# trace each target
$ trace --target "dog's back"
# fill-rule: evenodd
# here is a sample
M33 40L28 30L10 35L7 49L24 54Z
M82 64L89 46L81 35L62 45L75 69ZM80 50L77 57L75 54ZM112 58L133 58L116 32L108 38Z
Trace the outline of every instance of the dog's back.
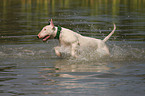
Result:
M86 51L82 49L89 49L90 48L94 50L97 50L99 54L102 54L103 52L103 55L109 55L109 50L106 44L105 43L111 36L114 32L116 28L115 24L114 23L114 28L112 32L106 37L105 38L104 40L97 39L89 37L83 36L73 31L59 26L60 27L55 27L53 23L52 18L50 24L50 25L47 26L43 28L39 34L38 33L38 38L44 39L42 40L45 41L49 39L58 39L60 43L60 46L55 47L55 52L57 56L61 56L60 48L62 47L66 48L70 48L70 52L71 56L76 57L77 57L77 50L81 49L84 51Z

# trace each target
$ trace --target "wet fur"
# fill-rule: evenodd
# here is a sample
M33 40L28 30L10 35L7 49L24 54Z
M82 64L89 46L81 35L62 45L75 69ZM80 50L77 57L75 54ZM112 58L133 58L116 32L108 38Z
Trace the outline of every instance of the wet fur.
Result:
M109 49L108 48L106 44L105 43L111 36L114 32L116 28L115 24L114 23L114 28L112 32L106 37L102 40L94 38L83 36L73 31L66 28L62 28L59 39L60 46L56 46L55 49L54 47L56 55L60 57L61 56L62 56L60 49L61 47L65 48L69 48L70 50L70 55L74 57L78 57L78 50L82 50L85 51L85 49L90 48L91 48L98 51L98 55L99 54L103 55L101 56L110 55ZM56 35L57 31L57 27L54 26L52 19L51 20L50 25L45 26L38 35L39 38L43 38L48 35L49 35L52 40ZM44 38L43 40L45 40Z

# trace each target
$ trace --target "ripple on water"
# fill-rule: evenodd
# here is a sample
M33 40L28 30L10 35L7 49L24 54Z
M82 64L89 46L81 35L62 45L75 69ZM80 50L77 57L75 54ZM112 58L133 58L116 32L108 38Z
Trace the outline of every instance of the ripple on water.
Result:
M122 61L127 60L131 61L140 60L144 60L145 58L145 49L142 47L138 47L143 45L132 46L134 45L132 44L126 44L122 43L118 45L119 44L111 44L110 42L109 47L111 55L109 56L103 57L97 52L99 51L91 50L89 49L85 51L81 51L78 57L78 58L67 57L70 55L64 55L63 59L64 58L65 58L71 61L79 62L80 61L99 61L99 62L106 61ZM48 45L42 46L38 44L39 45L31 44L33 45L29 44L31 45L18 45L4 46L4 45L0 47L0 58L19 58L28 59L49 58L57 58L54 52L53 47L48 47ZM71 52L67 49L62 48L62 50L63 52L68 54Z

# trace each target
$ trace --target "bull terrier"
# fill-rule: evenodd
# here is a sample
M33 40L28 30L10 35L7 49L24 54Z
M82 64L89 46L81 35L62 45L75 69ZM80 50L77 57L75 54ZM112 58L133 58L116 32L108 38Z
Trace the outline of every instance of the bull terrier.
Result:
M92 48L96 50L100 50L99 55L101 51L103 54L104 55L108 55L106 56L110 55L109 49L108 48L106 44L105 43L112 35L116 29L116 25L114 23L114 28L111 33L102 40L94 38L83 36L78 33L75 32L69 29L58 26L59 27L54 26L53 21L51 18L50 24L45 26L44 28L43 26L43 28L38 35L38 39L39 38L43 39L43 41L47 41L49 39L58 39L60 44L60 46L54 47L55 52L57 56L61 57L62 55L61 50L60 52L60 48L69 48L70 52L70 55L73 57L78 57L78 50L80 50L80 49L84 51L88 48Z

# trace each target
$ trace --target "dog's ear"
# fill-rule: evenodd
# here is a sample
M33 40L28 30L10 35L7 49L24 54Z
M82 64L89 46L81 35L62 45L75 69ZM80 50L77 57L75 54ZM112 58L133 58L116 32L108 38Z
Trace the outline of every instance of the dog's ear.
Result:
M55 27L51 18L50 24L53 30L54 28L55 30Z

